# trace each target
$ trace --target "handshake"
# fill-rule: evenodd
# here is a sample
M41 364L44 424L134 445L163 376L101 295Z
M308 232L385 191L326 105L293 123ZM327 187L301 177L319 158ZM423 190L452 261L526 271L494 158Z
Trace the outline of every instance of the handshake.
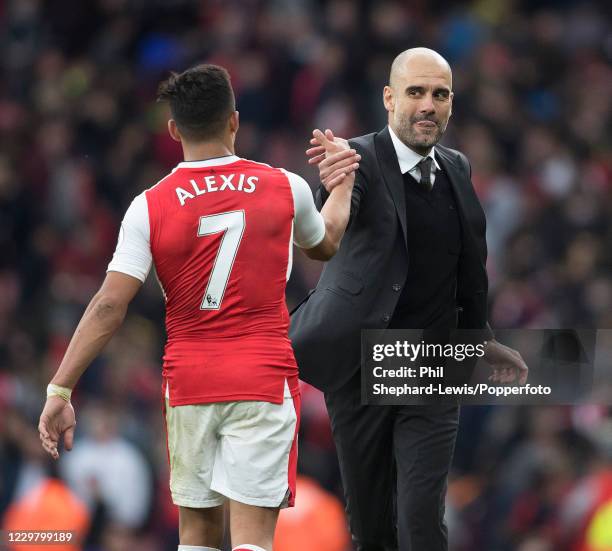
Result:
M355 150L351 149L346 139L335 137L332 131L328 129L324 133L316 128L313 132L313 137L310 141L312 147L305 151L310 158L308 162L312 165L318 165L320 180L328 193L338 186L347 186L353 188L355 173L358 169L361 157Z

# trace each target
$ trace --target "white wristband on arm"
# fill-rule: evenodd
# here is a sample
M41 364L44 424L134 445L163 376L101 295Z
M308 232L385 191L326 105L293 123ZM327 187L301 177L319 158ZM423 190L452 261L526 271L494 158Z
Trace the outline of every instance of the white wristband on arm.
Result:
M61 398L67 402L70 402L72 391L72 389L53 384L49 384L47 387L47 397L57 396Z

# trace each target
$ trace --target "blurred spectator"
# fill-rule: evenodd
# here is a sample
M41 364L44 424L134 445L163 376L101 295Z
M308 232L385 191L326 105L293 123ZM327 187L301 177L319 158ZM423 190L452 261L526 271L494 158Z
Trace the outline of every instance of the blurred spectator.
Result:
M12 504L6 512L3 525L3 530L18 531L51 531L72 532L69 536L71 543L53 545L53 549L68 551L75 551L83 549L82 545L89 523L89 514L84 504L80 502L64 483L57 479L48 478L42 481ZM40 544L17 544L10 547L16 551L35 551L39 548ZM61 537L58 532L57 537Z
M121 217L134 196L162 178L180 158L180 147L167 136L164 108L154 101L157 82L171 71L204 61L226 65L232 74L242 126L237 153L301 173L315 186L317 177L303 155L313 126L329 127L344 137L377 130L386 118L380 96L392 58L403 49L421 44L439 50L453 64L455 99L445 144L465 151L471 161L473 181L488 216L491 323L496 328L612 328L612 106L611 29L608 4L600 0L454 2L234 0L147 2L136 0L8 0L0 3L2 56L0 95L0 498L0 516L44 482L48 466L39 448L35 428L47 383L84 308L100 282L114 246ZM599 551L608 536L607 479L609 468L602 446L587 443L611 418L610 409L464 408L449 496L448 515L453 551L561 551ZM62 470L94 514L87 549L160 551L176 549L176 511L169 505L160 390L160 359L163 352L163 298L152 276L132 304L124 329L86 373L75 393L79 422L74 451L62 458ZM313 389L304 387L300 469L328 490L341 495L339 475L322 397ZM287 300L291 307L316 283L321 265L297 254ZM602 402L609 403L609 387L602 386ZM567 520L568 511L582 512Z
M119 418L110 408L91 406L80 410L80 420L86 425L87 436L75 439L74 449L69 453L64 453L60 465L60 471L71 488L80 496L93 512L96 507L104 507L107 522L125 528L137 529L143 526L150 511L152 499L152 483L148 466L138 449L119 435Z
M276 551L311 551L315 549L319 551L345 551L350 540L344 510L339 499L322 489L314 480L299 475L297 480L296 499L296 507L281 511L274 540L274 547Z

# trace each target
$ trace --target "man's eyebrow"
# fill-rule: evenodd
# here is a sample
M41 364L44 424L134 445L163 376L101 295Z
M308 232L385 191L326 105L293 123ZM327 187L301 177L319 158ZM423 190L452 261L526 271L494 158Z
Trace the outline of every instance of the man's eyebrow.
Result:
M406 87L406 92L416 91L417 92L421 92L425 91L426 87L421 85L410 85ZM438 93L443 92L447 94L450 94L451 92L450 88L445 86L439 86L433 90L434 93Z

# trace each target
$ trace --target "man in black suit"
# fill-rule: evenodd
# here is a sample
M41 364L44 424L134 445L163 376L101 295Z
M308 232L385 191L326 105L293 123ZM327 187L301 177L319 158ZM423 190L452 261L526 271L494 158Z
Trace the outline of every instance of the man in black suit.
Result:
M335 258L325 266L318 284L292 317L291 334L302 379L324 391L340 462L351 531L358 551L446 551L447 533L444 518L446 484L457 430L459 406L442 404L415 406L362 406L360 392L360 331L373 328L409 328L447 331L454 328L485 329L492 339L487 323L487 293L485 215L470 181L470 165L463 153L438 145L452 112L452 73L447 61L431 49L417 48L405 51L394 60L383 96L389 125L381 131L350 140L350 145L362 156L353 191L350 223ZM491 340L484 356L493 368L492 380L503 382L526 379L527 369L519 353ZM324 153L332 140L348 145L328 131L325 139L312 140L315 145L308 153L319 166L322 185L316 197L321 206L342 169L328 164Z

